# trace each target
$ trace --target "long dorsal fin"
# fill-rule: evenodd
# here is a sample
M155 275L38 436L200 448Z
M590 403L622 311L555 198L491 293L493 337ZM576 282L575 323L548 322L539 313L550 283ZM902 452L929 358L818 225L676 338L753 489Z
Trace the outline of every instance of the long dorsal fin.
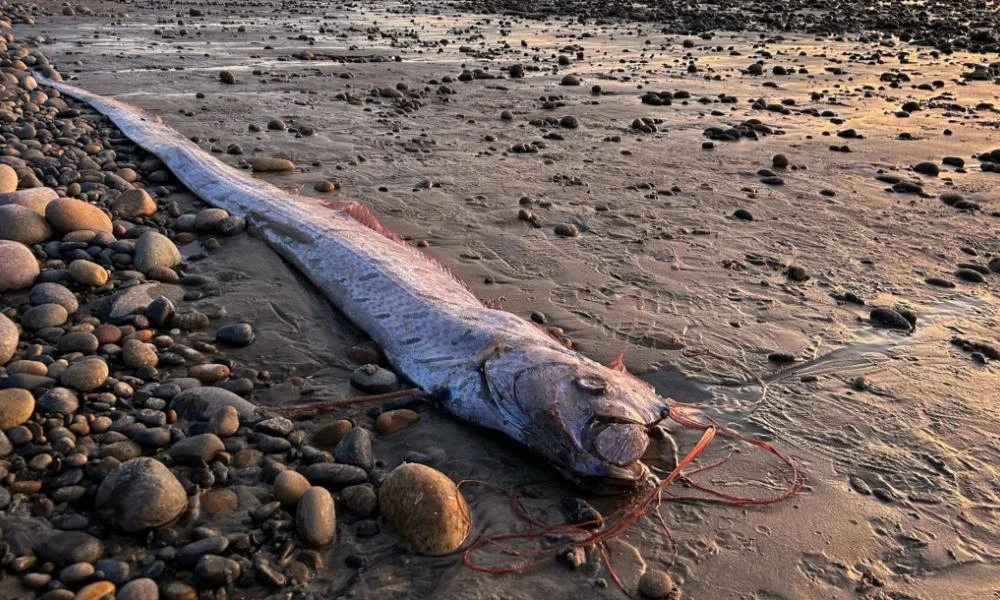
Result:
M346 200L330 203L331 208L335 210L342 211L359 223L388 238L401 243L405 243L402 237L397 234L383 225L381 223L368 207L356 201Z
M411 247L406 242L401 236L382 224L370 209L365 205L359 202L351 200L341 200L331 203L327 203L332 209L343 212L357 222L385 237L413 249L415 253L445 272L469 291L472 292L471 287L448 267L444 265L431 255Z

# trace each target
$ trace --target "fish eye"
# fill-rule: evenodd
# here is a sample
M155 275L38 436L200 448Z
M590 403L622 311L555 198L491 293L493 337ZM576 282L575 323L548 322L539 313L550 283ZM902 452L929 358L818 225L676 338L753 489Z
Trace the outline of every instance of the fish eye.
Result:
M595 376L581 376L575 379L576 386L584 391L597 395L603 394L607 389L607 382L602 378Z

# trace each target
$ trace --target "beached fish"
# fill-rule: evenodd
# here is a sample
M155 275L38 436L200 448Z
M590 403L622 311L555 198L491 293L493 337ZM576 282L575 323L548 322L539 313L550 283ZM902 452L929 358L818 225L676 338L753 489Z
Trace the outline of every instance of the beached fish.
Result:
M112 120L131 140L160 159L186 187L209 204L246 217L265 241L297 268L380 347L394 368L438 401L444 410L463 420L502 432L535 451L571 480L593 491L628 491L653 480L641 458L648 447L650 425L664 418L668 404L648 385L619 368L604 366L564 347L536 325L505 311L488 308L443 266L382 228L368 211L356 203L344 203L335 209L319 201L287 192L221 162L153 116L114 99L99 96L73 86L40 78L40 82L86 103Z

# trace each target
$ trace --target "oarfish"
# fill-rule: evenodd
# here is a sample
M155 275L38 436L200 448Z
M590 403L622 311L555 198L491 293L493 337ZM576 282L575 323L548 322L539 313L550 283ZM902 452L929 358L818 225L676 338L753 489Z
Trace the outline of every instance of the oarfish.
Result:
M445 411L463 420L504 433L539 454L567 478L592 491L628 491L654 479L642 458L648 447L650 427L664 417L669 404L648 385L620 368L605 366L563 346L535 324L510 313L485 306L472 291L436 261L386 231L367 210L355 203L341 204L337 210L314 199L286 192L216 159L157 118L120 101L39 77L41 83L86 103L109 118L132 141L161 160L188 189L209 204L247 218L262 239L310 280L333 304L378 344L393 367L438 402Z

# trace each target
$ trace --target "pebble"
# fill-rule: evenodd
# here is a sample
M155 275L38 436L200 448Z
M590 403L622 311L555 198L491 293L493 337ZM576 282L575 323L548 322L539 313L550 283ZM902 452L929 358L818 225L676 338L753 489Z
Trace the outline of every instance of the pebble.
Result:
M31 308L22 315L21 323L26 329L35 330L59 326L65 323L68 318L67 310L62 306L58 304L44 304Z
M69 415L75 413L79 408L79 401L76 393L66 388L60 387L56 387L44 393L37 401L37 406L41 412L51 414Z
M160 591L164 600L196 600L198 596L197 590L193 587L181 581L171 581L162 585Z
M749 221L753 221L754 219L751 213L747 210L743 208L740 208L733 212L733 217L740 220Z
M171 300L164 296L160 296L147 306L144 314L149 320L151 324L159 328L162 328L167 325L172 317L176 312L175 306Z
M8 165L4 164L0 164L0 193L8 193L13 192L17 189L18 183L18 177L16 171Z
M128 219L133 219L139 217L150 217L156 214L157 210L157 206L155 201L146 190L136 188L123 192L114 199L111 204L112 208L121 218Z
M214 535L194 541L183 546L178 549L176 558L181 565L189 568L195 565L201 557L207 554L221 554L229 547L229 539L220 535Z
M348 510L357 515L363 517L370 517L374 515L378 508L378 499L373 487L369 484L360 484L346 487L341 493L341 500Z
M975 283L985 283L985 278L981 272L970 268L959 268L954 273L956 277L965 281Z
M45 210L48 204L59 197L57 192L50 188L44 187L19 190L8 193L0 193L0 205L18 205L29 209L44 218L45 214Z
M224 84L233 85L237 82L235 74L231 71L227 70L219 71L219 77L220 81Z
M363 483L368 480L368 474L364 469L355 466L335 463L314 463L305 467L301 472L312 484L328 487L342 487L348 485Z
M316 548L320 548L330 545L335 540L336 534L335 508L333 499L329 491L322 487L315 486L307 490L299 501L296 512L296 528L300 538L306 545Z
M661 599L670 598L674 590L674 586L673 581L669 573L660 570L652 569L645 572L640 578L638 586L638 590L642 596L652 599Z
M577 237L580 233L578 228L575 224L569 223L562 223L556 225L554 228L554 233L562 237Z
M217 331L215 337L217 342L236 347L243 347L252 343L254 339L254 332L252 326L248 323L236 323L221 327Z
M107 363L99 358L91 357L80 360L69 365L62 373L59 381L65 386L78 391L91 392L102 386L109 376L109 369Z
M79 308L79 303L74 293L66 287L58 283L46 282L37 284L31 289L29 296L29 302L36 306L44 304L58 304L64 307L69 314L76 313Z
M60 198L50 202L46 207L45 218L55 231L59 233L66 233L81 230L92 230L112 233L113 227L110 218L98 207L83 201L71 198Z
M92 535L79 531L60 531L41 537L35 544L33 550L42 560L49 561L60 567L64 567L78 562L92 563L102 558L104 554L104 545L102 541Z
M223 209L215 208L206 208L196 212L194 223L194 230L202 232L206 232L214 230L217 226L230 216L228 212Z
M237 412L241 421L246 422L253 422L258 420L255 405L232 392L218 387L196 387L182 391L171 400L169 407L177 413L178 417L192 421L207 421L220 409L225 406L232 406Z
M79 283L94 287L99 287L104 285L109 280L109 274L107 270L99 265L88 260L78 259L70 263L67 270L72 278Z
M0 292L15 291L30 288L40 271L38 263L31 251L27 246L18 242L7 240L0 240Z
M869 320L876 325L892 329L897 329L906 331L910 331L914 328L905 317L895 310L886 308L875 308L870 311Z
M209 426L211 431L220 437L228 437L234 435L238 430L240 425L239 414L235 408L231 406L223 406L210 417L209 422Z
M98 581L89 584L79 590L75 595L74 600L100 600L111 596L115 593L116 587L111 581Z
M806 281L810 278L805 269L801 266L789 265L786 270L786 275L790 280L798 282Z
M144 273L148 273L155 268L162 267L172 268L181 262L181 255L175 244L168 238L162 234L152 231L148 231L142 235L136 243L133 258L133 263L138 270Z
M360 427L353 427L334 449L333 454L338 463L360 467L369 473L374 467L374 457L372 449L372 436L368 430Z
M940 170L937 164L930 162L921 162L913 165L913 170L918 173L930 176L938 176Z
M781 169L787 168L789 165L789 161L787 157L783 154L777 154L772 157L772 163L773 167Z
M398 409L385 411L379 414L375 424L376 431L382 435L388 435L399 431L419 421L420 417L419 413L409 409Z
M0 313L0 365L6 364L13 356L16 351L19 338L19 332L17 327L9 318Z
M78 562L65 567L61 570L58 577L61 582L73 585L80 583L91 577L95 571L94 565L84 562Z
M254 172L286 172L293 171L295 167L293 162L286 159L266 157L256 157L248 160Z
M240 564L231 559L215 555L204 555L198 561L194 571L195 582L200 586L210 588L226 587L234 583L240 575L241 569Z
M350 382L352 386L361 391L368 394L378 394L385 393L396 390L398 386L398 378L393 372L373 364L368 364L357 368L352 373L350 377Z
M420 554L435 555L445 554L453 551L460 546L468 534L471 523L468 507L456 486L447 476L427 466L414 463L406 463L397 467L387 475L379 490L379 506L381 513L392 526L407 549Z
M320 446L336 446L353 426L352 421L345 419L338 419L337 421L316 431L313 437L314 443Z
M29 208L14 204L0 205L0 239L16 241L25 244L32 244L41 243L52 237L52 229L44 218Z
M156 582L152 579L145 577L134 579L123 585L116 595L116 600L159 600L160 594Z
M125 462L110 472L101 483L95 498L95 507L112 509L115 518L112 524L126 532L133 532L162 526L171 522L181 515L188 506L187 496L183 487L172 472L162 463L150 457L138 457Z
M29 390L13 388L0 389L0 431L5 431L29 421L35 409L35 399Z
M299 501L311 486L309 480L301 474L292 470L286 470L279 473L273 484L273 491L275 499L287 506L292 506L298 503Z
M230 375L230 370L227 366L220 364L210 363L208 364L196 365L188 369L188 376L196 379L205 385L210 385L227 379Z
M212 433L203 433L182 440L174 444L169 451L170 456L179 463L186 463L209 462L218 454L225 451L225 445L219 437Z

